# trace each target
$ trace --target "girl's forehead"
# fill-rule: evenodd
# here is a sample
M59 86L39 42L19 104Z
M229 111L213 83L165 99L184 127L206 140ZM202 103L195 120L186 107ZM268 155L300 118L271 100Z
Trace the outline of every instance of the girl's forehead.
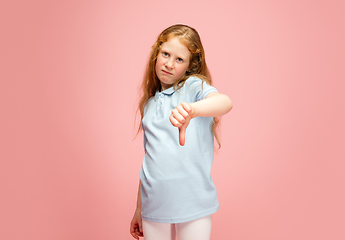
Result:
M185 53L190 53L190 52L186 45L181 42L179 37L173 37L169 39L166 42L162 43L161 48L165 49L169 49Z

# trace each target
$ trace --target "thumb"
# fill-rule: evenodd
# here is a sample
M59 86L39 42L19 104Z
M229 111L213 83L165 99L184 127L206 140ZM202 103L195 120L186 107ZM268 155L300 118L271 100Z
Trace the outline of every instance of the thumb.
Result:
M188 117L185 122L179 129L179 142L181 146L184 146L185 144L185 135L187 127L188 126L190 121L190 117Z
M185 142L185 137L186 127L184 124L183 126L179 128L179 142L181 146L184 146Z

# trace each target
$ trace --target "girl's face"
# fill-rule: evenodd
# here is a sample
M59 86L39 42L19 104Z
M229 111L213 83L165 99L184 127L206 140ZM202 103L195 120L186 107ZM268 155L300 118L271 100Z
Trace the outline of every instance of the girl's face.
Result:
M185 73L188 69L191 54L187 47L181 43L178 37L172 37L166 42L162 43L160 50L158 54L155 68L156 74L160 81L162 87L162 91L163 91L173 86L173 84L177 82Z

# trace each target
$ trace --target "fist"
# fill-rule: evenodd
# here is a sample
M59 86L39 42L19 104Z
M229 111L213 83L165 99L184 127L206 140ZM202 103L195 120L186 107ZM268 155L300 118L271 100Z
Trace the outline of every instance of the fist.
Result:
M192 115L193 111L191 106L187 103L183 102L177 106L172 112L169 118L170 121L173 126L178 127L179 131L179 142L181 146L184 146L185 142L185 135L186 129L192 117Z

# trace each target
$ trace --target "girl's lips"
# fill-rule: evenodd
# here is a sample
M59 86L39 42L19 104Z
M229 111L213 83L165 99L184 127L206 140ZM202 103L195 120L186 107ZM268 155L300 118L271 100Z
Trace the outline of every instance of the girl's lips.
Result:
M171 75L173 74L164 70L162 70L165 74Z

